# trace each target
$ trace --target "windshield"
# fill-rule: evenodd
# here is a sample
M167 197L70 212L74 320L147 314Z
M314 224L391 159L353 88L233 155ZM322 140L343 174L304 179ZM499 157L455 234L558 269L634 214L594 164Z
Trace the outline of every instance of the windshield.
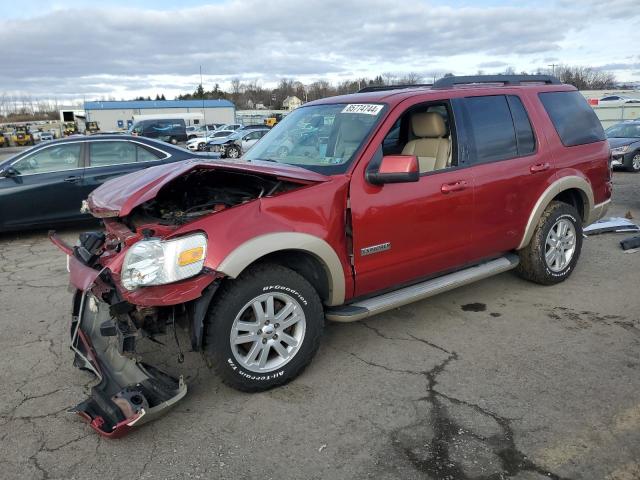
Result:
M611 127L607 129L605 133L608 138L640 138L640 124L619 124Z
M345 172L357 151L383 115L384 105L378 104L331 104L298 108L288 115L258 142L245 156L246 160L262 160L295 165L324 174L332 174Z

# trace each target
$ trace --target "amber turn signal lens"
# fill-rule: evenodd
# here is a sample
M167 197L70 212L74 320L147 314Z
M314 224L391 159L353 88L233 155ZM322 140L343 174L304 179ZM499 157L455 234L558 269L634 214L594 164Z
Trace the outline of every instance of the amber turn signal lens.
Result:
M197 247L181 252L178 258L178 266L185 266L199 261L203 259L204 251L204 247Z

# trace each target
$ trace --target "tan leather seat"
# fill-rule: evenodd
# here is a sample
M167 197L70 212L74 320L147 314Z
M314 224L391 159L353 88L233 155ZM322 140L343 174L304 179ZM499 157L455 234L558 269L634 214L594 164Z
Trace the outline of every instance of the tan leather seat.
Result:
M416 113L411 116L411 126L414 135L419 138L409 141L405 146L402 152L403 155L414 155L418 157L420 173L446 168L450 161L450 139L446 136L446 126L440 114L432 112L422 113Z
M342 159L345 161L350 158L363 140L368 128L366 124L357 118L347 118L342 121L336 143L334 156Z

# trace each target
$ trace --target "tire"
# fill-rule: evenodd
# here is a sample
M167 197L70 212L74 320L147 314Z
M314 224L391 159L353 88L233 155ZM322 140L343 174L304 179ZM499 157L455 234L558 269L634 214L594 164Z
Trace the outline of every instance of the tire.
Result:
M172 137L171 137L169 141L172 145L176 145L178 142L176 138Z
M629 161L625 162L625 166L626 170L633 173L637 173L640 172L640 151L636 151L628 160Z
M240 149L236 146L232 145L226 149L226 155L224 155L228 158L236 159L240 157L241 155Z
M318 349L324 325L324 314L321 301L316 291L302 276L291 270L276 264L263 264L251 268L234 280L227 280L215 295L205 319L205 350L213 361L216 372L226 384L241 391L250 392L264 391L287 383L299 375L310 362ZM259 313L268 315L269 298L273 299L273 321L260 316L254 305L259 302ZM248 338L246 343L231 343L237 338ZM278 322L294 323L284 328ZM287 342L298 339L297 346ZM263 345L267 345L263 362ZM274 344L279 344L279 352L275 349ZM278 314L283 314L284 318L278 319ZM294 310L285 313L285 308ZM285 351L286 358L279 353Z
M519 251L520 261L516 271L522 278L544 285L551 285L559 283L568 278L574 269L580 255L582 244L582 221L576 209L572 206L563 202L553 201L544 211L537 225L532 238L528 245ZM547 261L547 256L551 258ZM559 236L560 240L556 240Z

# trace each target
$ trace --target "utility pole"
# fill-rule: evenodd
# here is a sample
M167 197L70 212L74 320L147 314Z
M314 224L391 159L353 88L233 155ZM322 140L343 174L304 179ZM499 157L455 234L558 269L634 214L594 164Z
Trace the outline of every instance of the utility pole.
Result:
M552 75L555 76L555 67L560 65L554 63L552 64L547 65L552 68Z
M201 83L200 83L203 92L202 99L203 119L205 128L206 128L207 123L206 122L205 100L204 90L203 83L202 68L200 64L200 77ZM207 133L205 129L205 134Z

